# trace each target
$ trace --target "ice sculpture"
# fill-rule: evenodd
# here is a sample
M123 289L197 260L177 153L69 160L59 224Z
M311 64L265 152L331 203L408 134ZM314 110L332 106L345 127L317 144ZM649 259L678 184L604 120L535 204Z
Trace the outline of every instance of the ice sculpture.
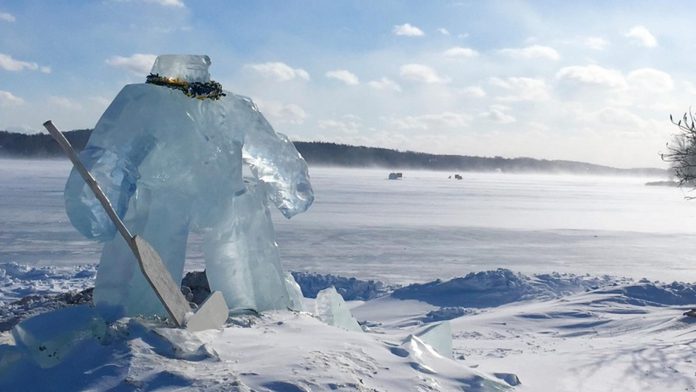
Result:
M219 84L209 79L209 56L187 55L164 55L157 58L147 83L126 85L100 119L80 156L131 231L140 235L158 251L175 281L180 281L183 273L187 237L192 229L203 233L207 275L212 289L221 291L231 309L246 308L259 311L296 306L292 298L293 293L280 264L268 204L269 200L288 218L305 211L314 200L306 163L286 136L276 133L251 100L222 90ZM73 169L65 188L66 209L71 222L86 237L105 241L95 285L94 301L104 316L111 319L122 315L165 314L163 308L142 276L130 251L120 236L114 237L115 228L77 172ZM243 163L247 163L256 181L246 186L242 174Z
M333 286L320 291L317 295L315 305L315 314L320 320L327 324L351 331L362 332L362 329L351 313L342 297Z

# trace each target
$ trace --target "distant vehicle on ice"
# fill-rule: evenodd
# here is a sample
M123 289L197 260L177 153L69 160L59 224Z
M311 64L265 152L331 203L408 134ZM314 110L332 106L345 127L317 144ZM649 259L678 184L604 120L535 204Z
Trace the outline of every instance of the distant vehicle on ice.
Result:
M403 179L403 173L399 172L391 172L393 173L389 173L388 179L391 180L396 180Z

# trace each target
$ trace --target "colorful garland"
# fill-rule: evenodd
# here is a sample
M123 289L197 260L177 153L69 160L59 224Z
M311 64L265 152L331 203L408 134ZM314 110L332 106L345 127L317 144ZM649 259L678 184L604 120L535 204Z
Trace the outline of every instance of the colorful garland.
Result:
M193 82L191 83L184 80L172 78L163 77L158 74L149 74L146 79L146 83L163 86L181 91L190 98L218 100L217 99L227 95L223 92L221 84L215 81L211 81L203 83L199 82Z

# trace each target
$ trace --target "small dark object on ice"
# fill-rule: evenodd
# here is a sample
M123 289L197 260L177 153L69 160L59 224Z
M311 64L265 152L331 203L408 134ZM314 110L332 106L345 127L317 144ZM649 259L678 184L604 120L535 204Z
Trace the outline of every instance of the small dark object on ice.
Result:
M521 384L520 380L519 379L515 374L507 373L493 373L493 375L497 378L502 380L509 384L511 386L516 386Z
M189 301L194 303L199 306L203 303L203 302L211 293L206 273L205 271L193 271L187 273L182 280L182 291Z
M403 173L399 172L393 172L389 174L388 179L391 180L403 179Z
M685 316L692 317L696 318L696 308L694 308L682 314Z

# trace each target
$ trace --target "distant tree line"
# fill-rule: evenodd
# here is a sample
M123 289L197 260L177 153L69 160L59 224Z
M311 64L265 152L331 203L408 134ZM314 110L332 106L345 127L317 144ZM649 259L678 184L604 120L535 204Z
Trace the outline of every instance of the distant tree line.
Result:
M29 134L15 133L4 131L0 131L0 155L14 157L34 157L38 158L53 157L63 154L58 144L47 134ZM84 129L66 132L64 133L75 149L80 150L84 148L92 130Z
M358 167L380 167L396 169L424 169L458 171L467 171L532 172L582 173L587 174L627 174L666 175L668 171L653 168L635 169L621 169L587 163L561 160L544 160L529 158L521 158L485 157L454 155L440 155L408 151L400 151L389 149L322 142L294 142L295 146L310 164Z
M511 172L542 172L590 174L668 175L666 170L649 168L641 169L620 169L581 162L558 160L543 160L528 158L483 157L454 155L439 155L408 151L399 151L390 149L349 145L323 142L303 142L295 141L295 146L310 165L353 167L381 167L387 169L422 169L456 171ZM38 158L58 156L62 154L58 146L48 134L25 134L0 131L0 155L10 157L33 157ZM66 132L65 135L77 150L84 148L92 130L84 129Z

